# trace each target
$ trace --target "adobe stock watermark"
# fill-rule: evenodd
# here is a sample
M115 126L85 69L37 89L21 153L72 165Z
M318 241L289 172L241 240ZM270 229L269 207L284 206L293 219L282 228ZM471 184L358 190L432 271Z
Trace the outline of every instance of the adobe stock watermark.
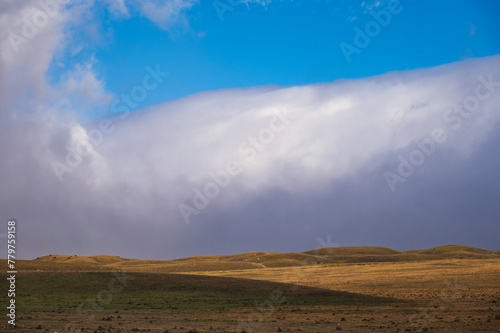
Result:
M224 21L224 16L226 12L233 12L236 6L242 4L242 0L228 0L224 1L220 0L213 0L212 4L218 16L221 21Z
M386 4L386 9L382 9L378 11L370 10L370 14L374 19L365 24L364 29L361 29L358 25L353 28L355 34L353 41L354 45L342 41L339 45L339 47L348 63L351 63L353 54L358 54L369 45L373 38L377 37L381 33L382 29L386 27L391 23L393 16L401 13L404 9L399 0L391 0Z
M15 53L18 53L22 44L26 44L38 34L49 22L52 19L59 15L60 11L70 0L42 0L36 3L39 6L33 6L34 11L24 15L22 18L22 26L16 29L18 33L10 31L8 35L8 39L11 46Z
M66 149L65 163L54 161L51 165L54 172L59 181L63 182L63 177L66 173L70 173L81 164L84 158L92 154L94 147L98 147L103 142L105 134L109 134L113 132L115 128L114 120L108 118L100 121L97 127L92 129L84 134L88 136L88 142L78 142L72 146L67 146ZM119 98L114 99L110 105L110 110L116 114L121 114L118 118L120 121L126 119L129 115L130 111L135 108L146 99L149 93L157 88L170 73L160 71L160 65L156 65L155 70L149 66L145 67L146 74L143 78L141 83L133 87L129 93L122 93Z
M210 201L214 199L230 184L231 180L242 172L244 163L252 162L258 155L261 152L275 139L276 135L283 131L297 115L290 113L281 111L275 113L269 120L268 126L261 128L255 136L250 136L238 144L237 149L237 153L242 158L236 159L232 159L227 162L224 169L217 172L210 172L208 175L212 180L207 182L202 187L193 189L194 194L190 204L186 203L179 203L178 208L185 222L189 224L192 215L198 215L209 205Z
M13 218L7 222L8 239L7 256L7 274L8 288L7 295L9 299L7 310L8 324L14 327L16 326L16 273L17 275L16 258L17 241L16 232L17 222Z
M395 192L397 183L403 183L414 174L417 168L422 166L428 158L436 152L438 144L446 142L449 137L446 130L442 128L436 128L431 131L430 137L420 140L416 140L415 143L416 148L411 151L407 157L400 154L398 157L399 164L395 172L391 171L384 172L384 177L392 193ZM461 103L454 106L443 113L442 118L452 131L458 131L462 126L463 122L478 112L481 102L490 98L497 88L500 88L500 82L494 81L491 73L486 80L482 75L477 78L479 82L476 86L473 94L466 96Z

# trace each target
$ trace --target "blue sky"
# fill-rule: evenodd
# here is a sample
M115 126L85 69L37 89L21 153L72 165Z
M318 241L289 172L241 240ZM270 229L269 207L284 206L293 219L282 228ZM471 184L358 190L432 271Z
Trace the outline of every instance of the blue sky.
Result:
M495 32L500 30L500 23L497 15L500 11L500 0L474 1L402 1L396 6L401 12L391 15L391 19L359 54L353 54L349 64L339 46L343 42L354 45L355 27L365 30L367 24L375 20L370 11L377 13L387 10L387 1L329 1L325 0L293 1L279 0L265 4L253 3L231 6L230 2L200 1L183 11L185 21L165 29L130 9L128 18L110 12L110 8L96 5L93 12L100 22L98 38L94 31L88 32L83 25L74 42L84 46L77 55L66 55L63 61L65 68L54 66L49 74L56 79L73 61L84 60L94 56L96 75L103 80L108 91L117 94L129 91L144 74L144 67L159 64L163 70L170 73L169 79L149 96L141 107L189 95L201 91L267 85L290 86L332 81L343 78L362 78L393 71L435 66L474 57L481 57L500 53L500 42ZM215 6L222 8L220 17Z
M333 246L383 246L403 250L459 243L498 251L500 184L498 147L500 143L500 20L500 0L471 1L425 0L416 1L250 0L76 0L64 5L65 0L3 0L0 9L0 220L18 219L22 242L18 258L28 259L49 254L87 255L108 254L134 258L170 259L195 255L210 255L260 251L287 252L312 250L330 240Z

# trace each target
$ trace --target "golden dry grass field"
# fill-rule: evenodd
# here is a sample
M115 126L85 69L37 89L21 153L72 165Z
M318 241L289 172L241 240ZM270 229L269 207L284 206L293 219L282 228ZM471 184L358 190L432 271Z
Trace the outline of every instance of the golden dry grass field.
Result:
M471 247L457 245L401 252L392 249L375 247L329 248L299 253L273 253L257 252L226 256L193 257L167 261L137 260L108 256L83 257L54 255L19 262L16 288L17 322L15 331L8 325L0 326L3 331L32 332L138 332L367 332L497 332L500 328L500 253ZM1 287L7 291L6 277L3 273Z

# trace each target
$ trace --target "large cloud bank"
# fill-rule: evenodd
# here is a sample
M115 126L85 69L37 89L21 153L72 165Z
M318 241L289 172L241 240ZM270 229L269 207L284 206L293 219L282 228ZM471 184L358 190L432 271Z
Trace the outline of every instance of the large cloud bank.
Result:
M39 30L44 39L34 38L15 54L9 44L8 28L22 14L12 3L0 18L2 50L0 93L1 119L0 208L2 221L15 217L19 222L19 250L24 259L54 253L77 254L111 254L140 258L171 258L190 255L228 253L256 250L279 251L303 251L319 246L317 239L329 239L342 245L382 245L400 249L419 248L450 243L461 243L494 249L497 244L500 193L499 154L500 56L469 60L434 68L392 73L370 78L294 87L266 87L208 92L128 113L126 97L108 94L89 66L78 67L60 84L54 87L46 82L45 73L66 38L60 31L67 22L64 10ZM144 78L127 94L137 99L169 77L163 76L161 66L152 66L144 70ZM81 123L72 116L81 107L85 105L107 107L122 114L90 123Z

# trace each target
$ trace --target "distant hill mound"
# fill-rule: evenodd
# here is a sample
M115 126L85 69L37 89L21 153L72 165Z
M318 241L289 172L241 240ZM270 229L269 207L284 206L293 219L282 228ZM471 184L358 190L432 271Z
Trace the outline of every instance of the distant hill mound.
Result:
M456 258L460 259L471 258L488 258L492 256L498 255L498 252L492 251L470 246L458 245L446 245L444 246L440 246L429 249L423 250L416 250L406 251L406 253L413 253L417 254L438 256L444 258Z
M365 246L361 247L336 247L322 248L310 251L304 252L308 254L328 256L334 256L359 255L387 255L400 254L403 252L384 247L380 247Z
M43 262L52 262L50 261L65 262L79 264L108 264L112 263L121 262L125 260L129 261L134 259L124 259L117 256L103 255L80 257L76 256L54 255L48 255L50 256L45 256L34 259Z
M187 257L173 260L150 260L130 259L107 255L89 256L84 257L61 255L52 255L40 257L32 260L21 260L17 262L20 270L35 271L105 271L124 270L132 272L147 272L170 273L237 270L254 269L269 267L286 267L324 264L322 265L339 264L387 262L399 262L452 259L500 259L500 251L492 251L474 247L461 245L446 245L432 248L403 251L399 251L384 247L336 247L322 248L299 253L252 252L232 255Z

